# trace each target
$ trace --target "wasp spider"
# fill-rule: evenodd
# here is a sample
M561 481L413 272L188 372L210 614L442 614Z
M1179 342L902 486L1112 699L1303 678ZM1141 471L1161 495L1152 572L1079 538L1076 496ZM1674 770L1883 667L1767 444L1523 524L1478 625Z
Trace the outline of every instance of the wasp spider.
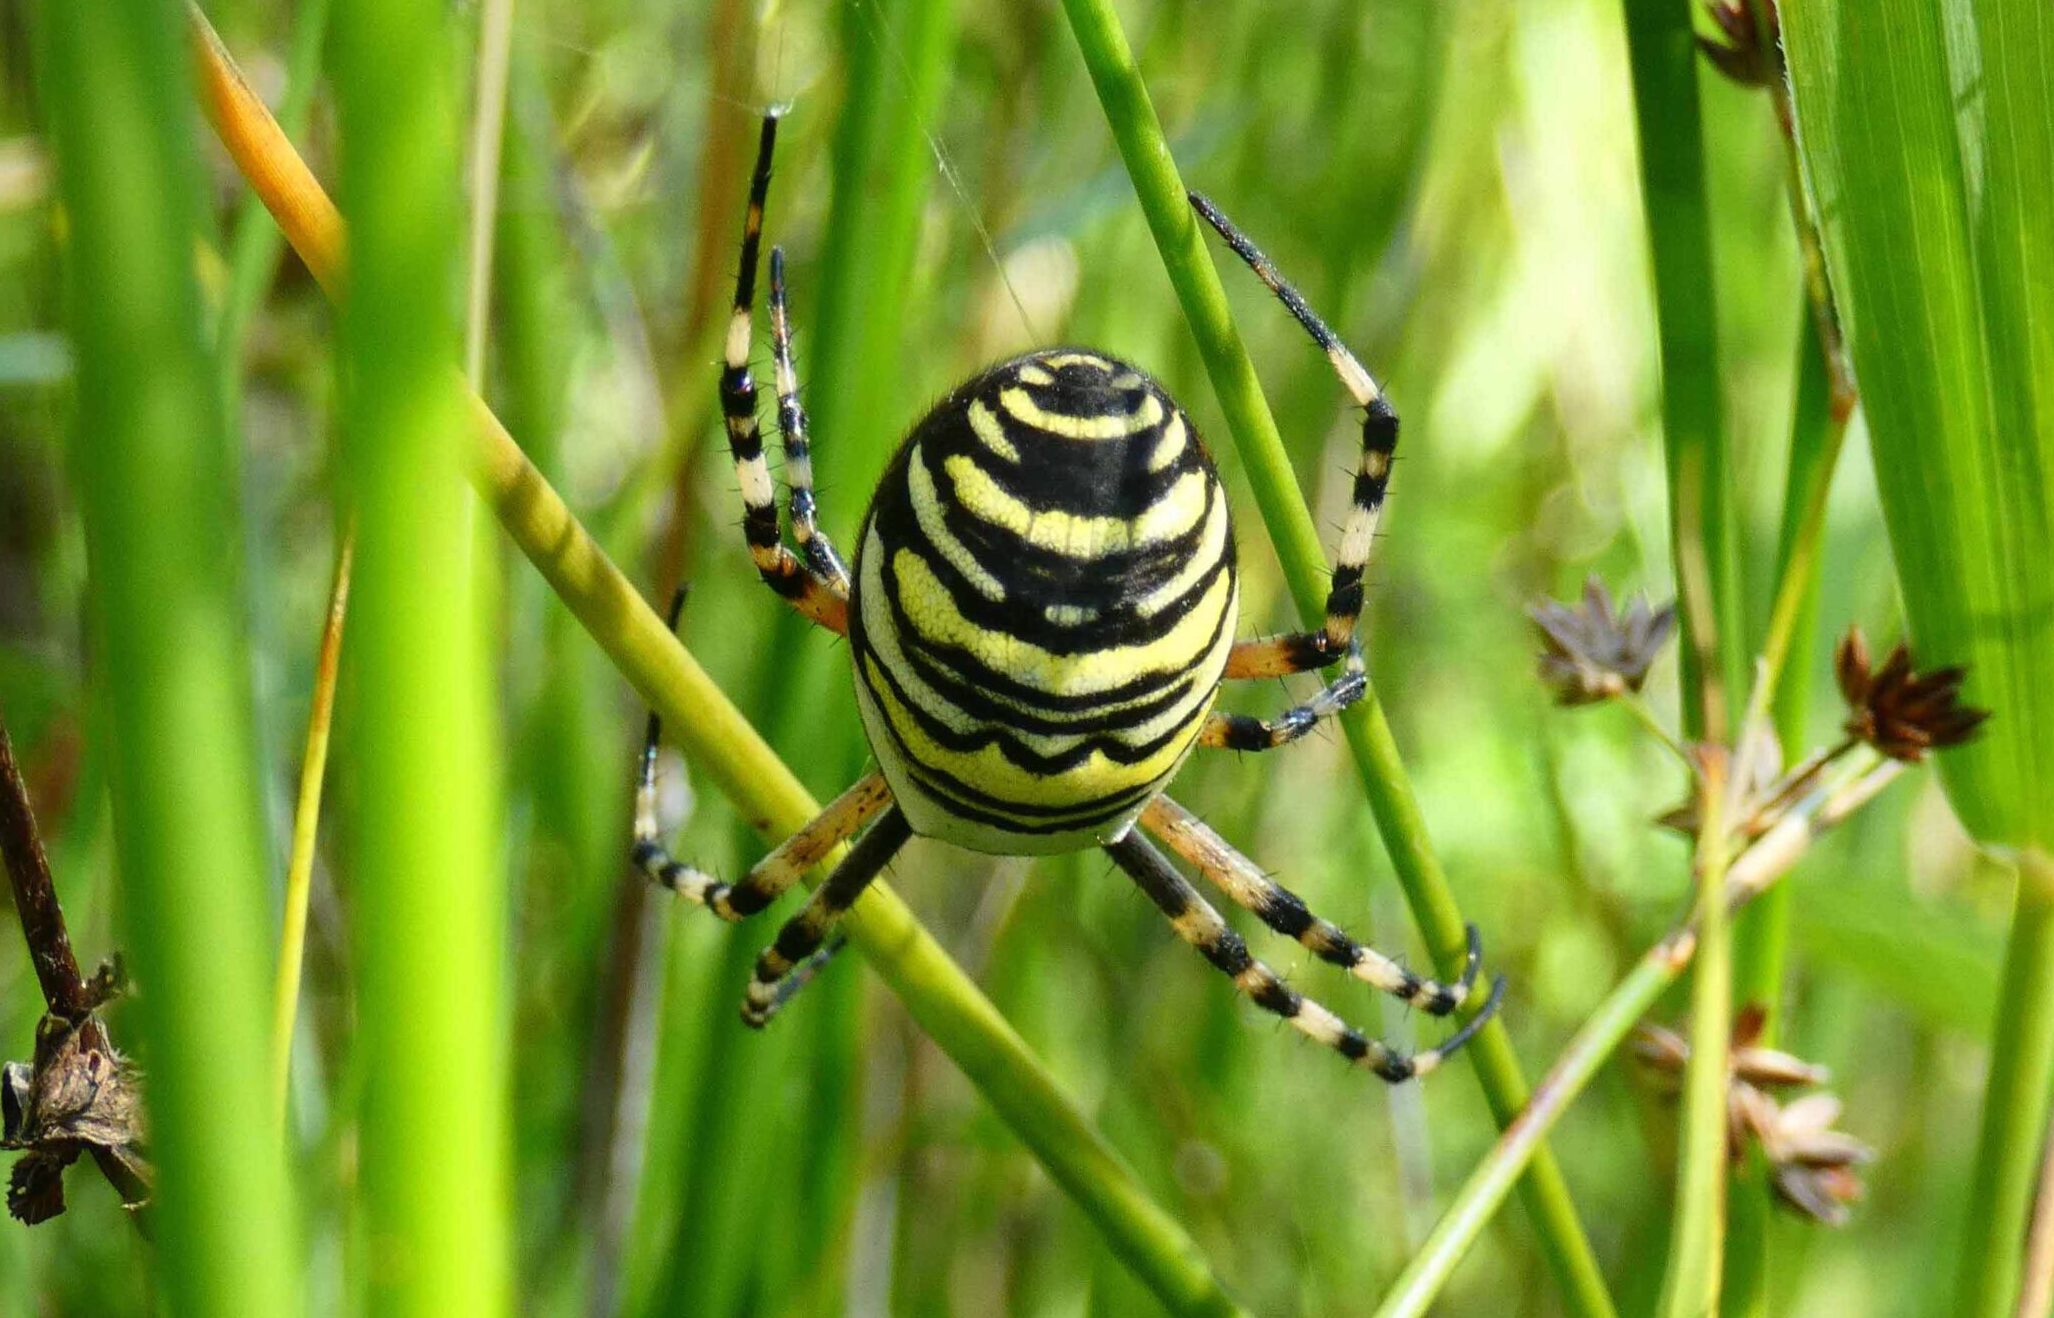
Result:
M842 841L862 836L757 961L742 1017L761 1027L834 950L836 922L914 834L989 853L1034 855L1100 846L1168 918L1174 930L1259 1006L1388 1081L1427 1074L1471 1036L1497 1004L1501 980L1483 1011L1438 1047L1409 1056L1364 1034L1285 984L1143 834L1151 835L1265 924L1375 987L1438 1016L1457 1010L1474 984L1481 952L1472 926L1464 975L1451 986L1424 979L1325 921L1167 795L1162 788L1195 746L1261 752L1291 743L1362 695L1366 682L1358 632L1364 573L1397 440L1397 416L1368 373L1246 237L1200 195L1190 201L1320 344L1364 416L1361 464L1320 630L1237 643L1237 565L1227 495L1189 417L1150 376L1116 358L1076 347L1039 351L993 366L945 396L912 430L888 466L864 520L853 565L847 565L817 524L807 428L793 369L782 252L771 250L769 304L779 428L786 460L791 544L785 543L757 419L757 386L750 370L753 295L777 118L763 119L719 393L744 505L743 531L760 577L803 615L850 640L861 719L879 766L732 885L671 857L657 840L653 770L658 725L651 715L637 803L635 861L651 878L732 921L760 912ZM1339 665L1338 677L1309 701L1268 720L1212 711L1221 680L1276 677Z

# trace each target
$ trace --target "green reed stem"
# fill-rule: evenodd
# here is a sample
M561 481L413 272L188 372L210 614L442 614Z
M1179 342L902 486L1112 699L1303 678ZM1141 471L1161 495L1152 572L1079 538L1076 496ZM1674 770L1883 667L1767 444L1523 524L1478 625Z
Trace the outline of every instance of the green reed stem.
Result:
M1679 1132L1679 1172L1668 1262L1660 1312L1670 1318L1696 1318L1717 1309L1721 1284L1729 1162L1727 1144L1732 975L1731 944L1727 934L1727 895L1726 776L1731 763L1719 753L1706 755L1699 787L1700 825L1695 866L1699 889L1696 919L1699 949L1692 986L1690 1043Z
M214 365L206 353L193 257L204 172L188 123L186 68L174 10L154 4L74 4L58 1L37 7L40 82L65 214L68 317L77 363L74 469L82 505L93 618L111 736L106 749L126 946L142 989L136 1002L158 1180L154 1265L165 1309L181 1314L298 1313L298 1246L283 1154L270 1119L264 1025L269 958L241 550L241 508Z
M1807 314L1799 343L1798 380L1777 559L1777 587L1750 706L1771 717L1784 763L1797 763L1806 748L1811 684L1802 678L1810 672L1816 643L1823 536L1827 500L1851 409L1836 403L1827 351L1820 343L1817 314ZM1778 885L1734 924L1735 1005L1759 1007L1764 1014L1760 1043L1773 1047L1782 1028L1782 985L1789 938L1790 892ZM1769 1186L1750 1174L1728 1204L1733 1223L1722 1302L1728 1315L1765 1315L1768 1311L1770 1219L1775 1210Z
M441 10L397 0L350 0L336 15L335 62L352 276L341 319L345 490L357 521L349 679L353 694L352 772L356 790L353 888L357 986L356 1040L368 1077L359 1114L362 1206L370 1303L378 1311L485 1314L505 1311L511 1301L507 1135L509 1092L504 1028L504 878L495 839L497 781L488 747L491 706L472 566L469 502L461 450L448 439L465 425L465 397L446 364L459 358L457 147L452 32Z
M2054 1074L2054 861L2028 852L2019 863L2015 912L2008 944L1974 1176L1969 1203L1978 1206L1972 1239L1962 1249L1955 1313L1968 1318L1993 1318L2012 1313L2021 1273L2023 1240L2047 1117L2049 1077Z
M1639 161L1656 302L1663 426L1670 505L1671 537L1680 601L1683 722L1686 738L1730 737L1730 713L1714 695L1747 691L1747 649L1740 590L1731 475L1718 369L1718 329L1696 51L1689 5L1665 0L1624 0L1639 142ZM1704 569L1701 585L1686 568L1688 557L1702 553Z
M1311 624L1321 617L1330 565L1231 313L1148 93L1110 0L1065 0L1065 11L1169 275L1190 324L1301 615ZM1415 919L1442 975L1460 972L1467 927L1435 851L1374 687L1341 719L1359 774ZM1532 1160L1521 1190L1572 1313L1606 1316L1615 1310L1553 1154L1542 1148ZM1507 1126L1525 1104L1529 1092L1503 1025L1493 1020L1466 1050L1499 1125Z
M1690 5L1664 0L1623 0L1639 139L1639 163L1656 304L1667 484L1681 623L1682 722L1686 737L1734 745L1736 725L1731 701L1749 688L1731 470L1721 397L1717 309L1699 89L1699 61ZM1704 887L1700 967L1692 995L1692 1052L1663 1307L1666 1313L1703 1313L1716 1305L1721 1281L1728 1161L1723 1135L1727 1048L1730 1043L1732 948L1717 885L1706 881L1724 847L1723 832L1707 827L1696 868ZM1747 746L1721 768L1745 782Z
M847 919L851 939L925 1032L951 1057L1054 1180L1096 1224L1108 1246L1173 1314L1212 1315L1241 1313L1183 1227L1148 1196L1129 1167L1077 1109L1022 1038L886 884L874 883ZM771 840L785 837L818 814L818 805L582 526L481 400L469 397L472 479L507 532L644 700L655 707L678 742L755 831ZM343 284L340 220L310 172L242 80L197 11L191 10L206 109L240 169L262 196L315 276L332 293Z

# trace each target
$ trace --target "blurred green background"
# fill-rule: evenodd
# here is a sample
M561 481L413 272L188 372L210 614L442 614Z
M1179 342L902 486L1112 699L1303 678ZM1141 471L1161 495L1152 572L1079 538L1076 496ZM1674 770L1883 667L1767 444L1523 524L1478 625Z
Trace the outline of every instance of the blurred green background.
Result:
M1667 599L1670 577L1652 306L1624 28L1613 0L1315 0L1288 12L1167 0L1121 9L1182 171L1255 235L1387 385L1406 426L1370 590L1371 665L1459 898L1512 987L1503 1013L1531 1076L1689 899L1685 843L1650 825L1685 789L1678 766L1617 710L1557 711L1533 677L1527 601L1572 593L1587 573ZM756 114L789 103L767 229L787 249L826 528L846 547L889 448L931 400L988 360L1037 342L1082 341L1143 363L1185 401L1239 498L1246 632L1290 626L1290 607L1200 364L1069 34L1053 4L528 2L516 5L485 393L575 510L653 597L688 577L687 642L822 800L864 766L843 646L787 615L749 570L714 400L715 366ZM479 541L504 568L493 633L505 830L518 1295L527 1312L1130 1314L1153 1303L855 956L844 959L759 1038L734 1013L769 918L735 931L649 895L625 866L632 756L643 712L584 635L482 518ZM1366 1313L1495 1132L1466 1067L1396 1090L1349 1071L1234 996L1099 856L1003 861L915 843L891 877L1258 1313ZM1848 1130L1879 1149L1866 1203L1843 1232L1778 1220L1779 1300L1791 1314L1925 1313L1938 1305L1966 1181L2009 880L1978 865L1930 777L1916 774L1804 862L1796 882L1788 1048L1832 1066ZM82 957L114 946L112 857L79 519L66 438L71 382L55 253L61 237L20 5L0 5L0 703L30 776ZM253 684L274 869L282 874L315 650L335 547L333 315L299 265L253 237L238 177L209 143L212 240L196 254L212 313L254 302L223 388L239 431ZM1750 619L1766 615L1802 315L1780 142L1766 98L1703 75L1723 391ZM1317 736L1272 759L1201 755L1176 793L1334 920L1423 961L1342 745ZM294 1157L316 1309L351 1303L353 1107L369 1076L352 1050L347 771L331 777L293 1088ZM1659 1283L1673 1163L1671 1106L1624 1060L1578 1104L1553 1141L1622 1306L1642 1309ZM150 1302L145 1253L100 1182L74 1174L71 1212L49 1227L0 1229L0 1313L129 1313ZM1325 362L1245 271L1222 269L1309 499L1330 535L1344 508L1358 434ZM1860 422L1831 499L1819 627L1901 630ZM1499 1217L1446 1296L1448 1313L1553 1313L1552 1284L1515 1204ZM317 61L321 6L240 2L209 10L256 86L277 104L296 45ZM1370 1029L1427 1042L1437 1030L1267 935L1255 949ZM761 850L730 809L703 791L677 849L733 876ZM40 1004L23 948L0 937L0 1013L8 1056L26 1057ZM336 175L332 106L319 90L299 141L325 179ZM1821 645L1812 682L1818 741L1838 718ZM1230 694L1234 709L1276 709L1311 680ZM353 697L343 685L334 760L350 763ZM1674 713L1674 660L1663 660L1649 697Z

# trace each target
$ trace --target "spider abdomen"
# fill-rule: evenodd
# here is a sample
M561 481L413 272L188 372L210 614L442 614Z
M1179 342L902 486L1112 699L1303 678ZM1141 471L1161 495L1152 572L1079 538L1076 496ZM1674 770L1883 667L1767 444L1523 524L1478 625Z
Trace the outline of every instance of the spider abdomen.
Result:
M864 726L892 790L916 832L987 851L1018 854L1067 850L1118 835L1182 762L1210 709L1234 636L1237 596L1233 536L1225 492L1189 419L1151 378L1123 362L1083 350L1057 348L993 366L941 400L911 432L879 483L857 549L849 628Z

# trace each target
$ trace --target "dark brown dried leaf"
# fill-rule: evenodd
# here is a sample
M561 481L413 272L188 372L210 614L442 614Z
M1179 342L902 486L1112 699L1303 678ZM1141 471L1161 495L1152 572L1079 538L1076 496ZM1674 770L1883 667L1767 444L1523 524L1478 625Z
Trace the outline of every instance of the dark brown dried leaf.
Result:
M1850 712L1844 726L1847 734L1892 758L1911 763L1920 762L1928 752L1965 742L1989 716L1989 711L1961 704L1958 696L1967 671L1959 666L1947 666L1921 673L1914 671L1910 650L1900 641L1878 667L1872 667L1869 646L1859 627L1850 627L1835 651L1836 679Z
M1602 582L1594 575L1587 580L1581 604L1573 606L1546 599L1529 606L1527 613L1540 631L1544 647L1539 659L1540 679L1554 691L1559 704L1572 705L1594 703L1640 689L1653 662L1675 627L1674 605L1652 609L1643 595L1632 598L1622 613L1615 606Z

